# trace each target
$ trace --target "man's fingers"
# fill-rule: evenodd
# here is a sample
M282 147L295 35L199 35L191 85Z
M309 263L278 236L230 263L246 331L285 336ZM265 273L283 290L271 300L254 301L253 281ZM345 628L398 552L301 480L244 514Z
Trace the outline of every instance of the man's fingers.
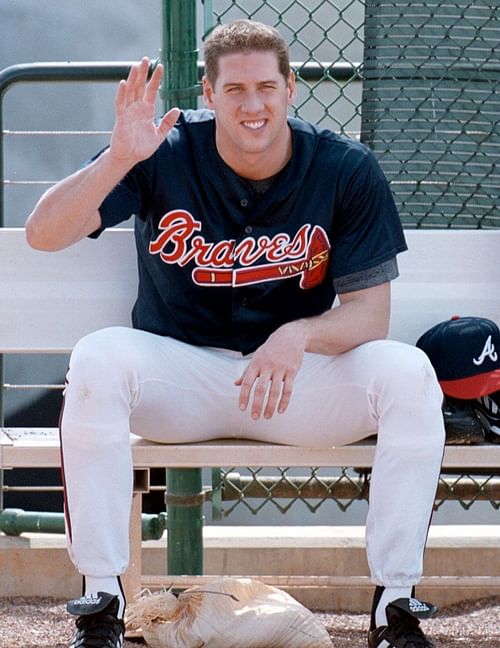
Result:
M149 103L155 103L160 86L163 75L163 67L160 63L155 69L148 83L147 83L144 95L144 99Z
M124 110L125 106L126 86L126 80L121 80L118 86L115 98L115 108L117 116L122 114Z
M178 119L180 114L180 109L175 107L174 107L165 114L162 118L158 126L158 129L162 137L165 138L169 131L174 126Z
M283 383L283 388L281 394L281 398L278 405L278 413L281 414L285 412L287 408L291 398L293 387L294 381L293 377L287 376Z
M239 400L239 406L241 410L245 410L248 406L249 398L251 390L255 377L250 381L248 367L240 377L240 378L235 381L235 385L240 387Z
M264 412L265 418L271 418L276 411L280 414L285 413L291 398L294 381L294 376L289 374L284 377L273 377L270 390L269 391L267 403Z
M271 382L271 386L268 393L267 402L264 411L264 416L267 420L271 418L275 412L278 401L282 393L283 386L284 382L280 379L273 378Z
M135 87L137 79L138 73L139 64L133 64L130 69L126 82L125 100L125 104L129 104L135 102Z
M252 418L256 419L260 418L262 411L264 402L269 386L270 377L261 375L257 381L254 388L252 405L251 412Z
M143 100L145 95L145 91L149 69L150 62L149 58L145 57L141 60L138 66L138 71L134 91L135 89L134 100L139 101Z
M264 368L253 360L246 368L242 375L235 381L235 385L240 387L239 406L241 410L246 410L251 402L251 415L253 419L258 419L263 414L266 419L270 419L276 412L280 414L285 412L289 404L297 371L293 369L270 367Z
M129 72L126 82L126 88L125 99L127 104L131 104L137 101L141 101L144 96L146 82L149 69L149 59L145 56L141 61L132 65Z

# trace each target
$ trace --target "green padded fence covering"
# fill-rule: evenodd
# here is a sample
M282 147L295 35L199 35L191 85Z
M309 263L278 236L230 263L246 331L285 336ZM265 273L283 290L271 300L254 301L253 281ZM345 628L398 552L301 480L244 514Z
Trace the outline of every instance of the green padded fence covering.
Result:
M390 182L405 227L500 228L500 10L495 0L388 0L366 0L365 43L364 53L361 139L374 150Z

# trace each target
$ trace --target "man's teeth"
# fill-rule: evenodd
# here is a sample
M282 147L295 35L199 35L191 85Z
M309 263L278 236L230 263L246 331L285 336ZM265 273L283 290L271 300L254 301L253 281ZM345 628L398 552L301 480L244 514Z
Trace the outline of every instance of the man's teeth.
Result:
M242 124L246 127L253 129L258 129L264 126L265 122L264 120L260 120L262 121L252 122L245 122Z

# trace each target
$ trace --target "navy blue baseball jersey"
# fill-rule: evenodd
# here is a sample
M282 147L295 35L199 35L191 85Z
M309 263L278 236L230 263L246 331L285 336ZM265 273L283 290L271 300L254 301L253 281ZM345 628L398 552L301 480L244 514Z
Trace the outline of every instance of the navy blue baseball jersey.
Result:
M218 155L215 144L215 120L211 110L184 111L156 153L134 167L99 207L103 229L117 224L135 215L135 233L138 257L139 289L132 316L134 327L194 344L227 348L248 353L260 346L277 327L291 320L318 315L332 307L336 283L371 269L385 268L406 246L400 220L387 182L371 151L362 144L295 118L288 119L292 134L292 158L264 191L233 172Z

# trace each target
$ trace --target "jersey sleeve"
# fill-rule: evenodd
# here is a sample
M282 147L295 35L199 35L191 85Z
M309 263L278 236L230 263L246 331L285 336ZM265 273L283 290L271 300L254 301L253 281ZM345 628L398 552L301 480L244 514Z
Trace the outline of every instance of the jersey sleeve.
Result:
M332 274L335 282L354 274L374 268L388 261L407 248L398 212L388 183L379 165L371 151L364 147L346 161L337 189L336 212L334 224L332 254Z
M387 261L370 268L337 278L334 282L334 286L336 294L341 294L370 288L396 279L399 275L399 271L396 256Z
M101 219L101 227L90 235L91 238L97 238L105 229L116 225L127 220L134 215L142 215L144 212L150 185L147 172L143 163L139 163L122 179L108 195L101 204L99 208L99 212Z

